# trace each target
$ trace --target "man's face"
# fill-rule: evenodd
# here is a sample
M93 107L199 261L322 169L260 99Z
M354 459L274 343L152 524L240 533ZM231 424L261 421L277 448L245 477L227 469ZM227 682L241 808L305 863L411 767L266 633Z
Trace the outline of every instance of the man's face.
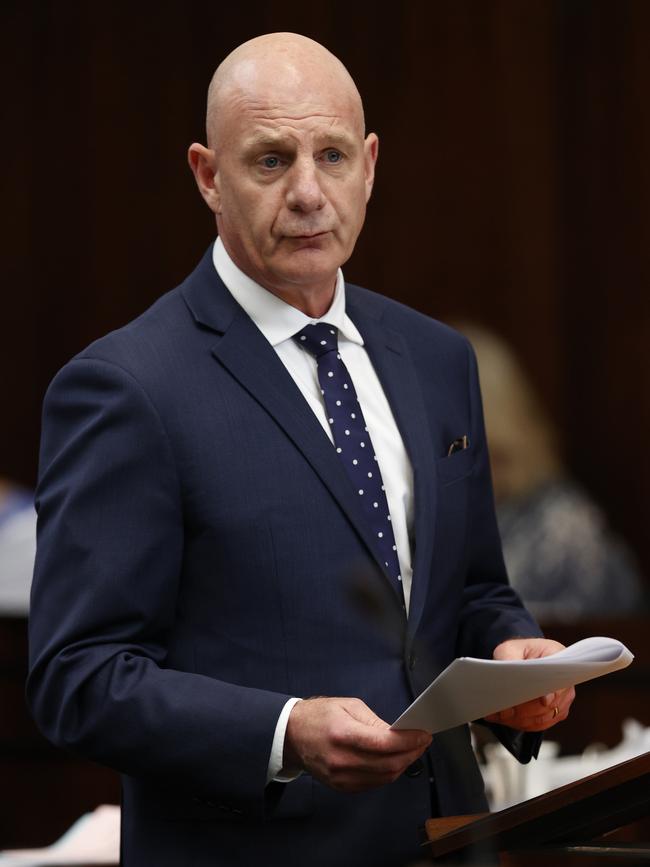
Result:
M335 87L324 85L314 93L290 86L259 88L254 97L240 89L225 103L214 153L214 199L211 205L217 216L218 231L226 248L239 268L263 286L291 302L296 297L331 295L338 267L350 257L364 220L366 204L371 192L377 148L377 136L371 135L364 141L360 109L348 95L338 95Z

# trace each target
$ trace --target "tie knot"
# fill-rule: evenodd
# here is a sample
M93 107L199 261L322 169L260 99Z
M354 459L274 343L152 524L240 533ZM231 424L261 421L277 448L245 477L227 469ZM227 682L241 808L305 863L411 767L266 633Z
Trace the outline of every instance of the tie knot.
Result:
M309 324L294 336L294 340L311 354L317 358L330 351L336 351L338 347L337 340L337 329L333 326L323 322L318 323Z

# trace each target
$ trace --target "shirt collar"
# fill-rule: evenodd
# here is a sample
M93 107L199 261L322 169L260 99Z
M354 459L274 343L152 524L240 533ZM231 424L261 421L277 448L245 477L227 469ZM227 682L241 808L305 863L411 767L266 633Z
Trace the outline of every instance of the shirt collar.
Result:
M220 238L218 236L213 247L213 261L216 271L228 290L264 335L271 345L275 346L289 339L309 323L325 322L337 328L340 335L352 342L363 345L363 338L354 324L345 311L345 284L341 268L338 269L334 297L329 310L319 319L313 319L281 299L254 281L238 268L228 254Z

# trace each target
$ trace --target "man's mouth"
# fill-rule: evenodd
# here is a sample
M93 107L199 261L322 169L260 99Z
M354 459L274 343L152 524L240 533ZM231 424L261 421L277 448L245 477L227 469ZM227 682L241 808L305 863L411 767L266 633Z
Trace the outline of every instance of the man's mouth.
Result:
M309 240L316 239L325 235L329 233L329 230L320 230L322 231L312 232L297 233L295 234L289 233L284 236L293 240Z

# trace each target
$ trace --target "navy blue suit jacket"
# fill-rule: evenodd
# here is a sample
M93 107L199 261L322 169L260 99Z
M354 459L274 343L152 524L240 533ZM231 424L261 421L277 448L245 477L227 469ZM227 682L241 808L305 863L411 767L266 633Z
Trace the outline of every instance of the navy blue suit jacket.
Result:
M29 698L36 720L53 742L118 769L124 775L123 846L126 867L273 863L400 865L418 856L418 829L432 813L465 813L485 808L481 783L465 727L435 737L424 770L417 767L393 784L362 795L339 795L306 775L289 784L264 785L277 715L290 696L358 696L389 722L457 655L489 656L502 639L540 633L507 583L495 520L475 361L464 338L412 309L353 285L347 285L347 311L359 329L395 415L414 469L415 505L414 577L408 621L377 556L347 476L327 436L274 351L217 277L208 252L192 276L135 321L91 345L58 373L45 400L38 501L39 542L32 603ZM527 761L538 740L511 735L511 745ZM471 448L447 457L448 444L467 433Z

